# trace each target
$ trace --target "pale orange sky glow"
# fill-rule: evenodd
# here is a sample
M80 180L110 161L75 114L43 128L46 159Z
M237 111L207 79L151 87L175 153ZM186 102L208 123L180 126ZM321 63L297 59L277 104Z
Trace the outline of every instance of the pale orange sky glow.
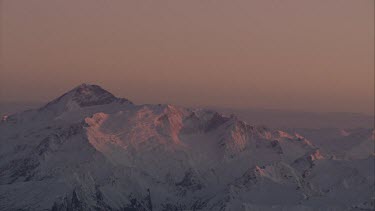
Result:
M1 0L1 30L0 102L23 101L49 101L81 83L97 84L118 96L125 97L137 103L169 103L191 106L255 107L312 111L342 111L374 114L374 0L291 0L282 1L270 0L236 0L140 1L132 0L128 1L72 0L57 1L45 0Z

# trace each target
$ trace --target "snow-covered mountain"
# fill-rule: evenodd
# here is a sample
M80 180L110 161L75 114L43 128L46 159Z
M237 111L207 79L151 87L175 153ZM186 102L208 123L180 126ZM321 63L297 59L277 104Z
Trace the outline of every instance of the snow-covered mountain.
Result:
M373 129L371 135L359 144L347 144L334 150L321 150L319 144L305 138L298 132L286 132L250 125L234 116L226 116L211 110L185 108L171 105L136 105L126 99L116 97L98 86L83 84L38 109L26 111L5 117L0 124L0 210L318 210L372 210L374 206L374 153L368 148L374 145ZM360 135L346 135L347 139L355 142ZM335 156L342 149L347 156Z

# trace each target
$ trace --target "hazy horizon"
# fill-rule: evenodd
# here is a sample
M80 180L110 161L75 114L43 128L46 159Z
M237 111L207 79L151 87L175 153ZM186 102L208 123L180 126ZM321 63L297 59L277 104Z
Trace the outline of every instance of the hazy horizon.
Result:
M198 106L195 108L202 108L217 111L228 116L234 114L240 119L252 125L265 126L265 127L282 129L301 128L308 128L312 129L325 128L339 128L343 129L366 128L374 128L374 116L369 114L359 113L335 112L315 112L292 110L273 109L255 108L234 108L211 106ZM31 109L36 109L43 106L48 102L32 102L4 103L0 102L0 116L13 114L19 112Z
M211 106L235 108L255 108L318 112L342 112L374 114L374 1L368 0L361 1L339 0L299 1L295 0L281 1L170 1L147 2L143 1L58 1L36 0L23 1L3 0L0 4L1 9L0 32L0 102L48 102L82 83L98 84L117 96L127 98L137 103L168 103L187 106Z
M204 104L185 104L173 103L154 101L156 102L147 102L143 103L134 101L126 96L120 96L116 95L116 97L125 98L138 105L157 104L172 104L177 106L197 108L218 109L222 109L227 110L231 109L242 110L251 110L268 111L272 111L304 113L328 114L332 113L343 114L358 114L368 116L374 116L374 114L370 112L370 113L363 112L349 111L322 111L306 110L302 108L300 109L283 108L261 107L255 107L247 106L241 107L220 105ZM33 109L38 108L46 104L59 97L65 93L61 93L56 96L46 100L36 101L0 101L0 106L3 105L16 105L26 109L15 109L17 112L29 109ZM68 92L69 90L65 91Z

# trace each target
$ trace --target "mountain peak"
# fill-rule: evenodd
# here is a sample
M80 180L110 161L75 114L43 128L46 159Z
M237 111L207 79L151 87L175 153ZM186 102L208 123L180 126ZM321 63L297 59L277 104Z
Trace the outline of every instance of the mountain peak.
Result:
M91 85L83 83L71 91L72 93L73 91L72 100L74 101L81 107L85 107L89 106L96 105L108 104L113 102L118 99L114 96L114 95L97 85Z
M93 106L100 105L109 104L114 102L118 102L125 103L123 102L131 103L128 99L118 98L98 85L90 84L83 83L59 97L47 104L42 109L53 107L59 107L59 111L62 107L63 110L73 110L76 108Z

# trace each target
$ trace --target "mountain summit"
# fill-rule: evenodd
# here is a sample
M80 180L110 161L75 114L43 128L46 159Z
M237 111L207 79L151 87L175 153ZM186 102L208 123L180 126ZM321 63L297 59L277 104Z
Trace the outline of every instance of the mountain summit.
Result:
M132 104L132 102L126 99L122 98L118 98L109 92L97 85L92 85L83 83L59 97L42 107L42 109L54 109L66 111L67 110L73 110L79 108L92 106L109 104L115 102L127 103Z

